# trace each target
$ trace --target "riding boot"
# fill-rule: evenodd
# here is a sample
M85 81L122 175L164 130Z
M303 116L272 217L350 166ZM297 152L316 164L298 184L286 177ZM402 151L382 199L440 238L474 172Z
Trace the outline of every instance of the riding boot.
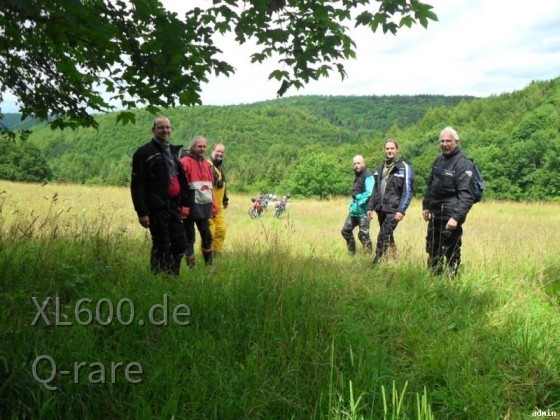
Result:
M196 258L194 254L190 256L185 256L186 261L187 265L190 269L193 269L195 267L196 263Z
M372 262L372 266L375 267L379 265L382 262L385 255L382 249L376 249L375 257L374 258Z
M356 244L354 239L352 238L353 239L347 240L347 248L350 255L355 255L356 253Z
M212 265L212 261L213 253L212 249L206 250L207 249L203 249L202 252L205 263L207 266L211 266Z
M373 246L371 240L365 240L363 243L364 251L367 255L371 255L373 251Z
M443 274L443 257L442 257L438 255L432 256L431 254L428 258L428 264L429 272L434 275L439 275Z
M459 253L454 253L447 261L447 267L448 273L451 278L456 277L461 261L460 255L457 254Z
M383 259L384 259L388 248L388 244L385 243L379 240L378 240L375 253L375 256L372 262L372 266L376 266L381 263Z

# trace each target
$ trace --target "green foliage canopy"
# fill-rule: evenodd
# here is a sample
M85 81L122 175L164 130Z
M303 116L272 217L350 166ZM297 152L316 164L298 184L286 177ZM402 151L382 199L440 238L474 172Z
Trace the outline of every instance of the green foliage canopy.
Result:
M10 91L17 97L23 118L30 116L45 120L51 119L51 127L97 127L97 121L91 113L113 111L115 101L126 108L116 118L126 123L134 120L135 114L126 110L143 107L154 114L161 107L200 104L200 86L212 74L230 75L235 71L230 64L218 58L221 51L215 46L214 33L233 34L240 45L251 39L257 40L258 49L252 56L252 63L272 59L278 60L278 68L268 76L280 83L277 95L282 96L290 87L299 88L310 81L329 76L334 71L345 77L344 60L355 56L355 45L349 34L348 23L395 34L399 28L419 23L426 28L430 20L438 20L429 5L416 0L343 0L328 2L320 0L214 0L206 9L194 5L182 17L164 8L159 0L94 0L69 2L65 0L4 0L0 12L0 102L3 93Z
M352 186L352 174L349 163L333 160L331 156L324 153L314 153L306 156L302 159L293 173L288 184L288 190L301 196L317 196L323 199L333 195L340 195L349 194Z

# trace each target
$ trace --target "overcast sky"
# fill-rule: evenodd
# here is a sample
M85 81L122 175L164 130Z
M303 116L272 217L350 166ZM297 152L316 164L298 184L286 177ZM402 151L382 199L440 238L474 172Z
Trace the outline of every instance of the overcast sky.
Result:
M312 83L302 90L289 90L286 96L315 94L324 95L402 95L429 94L486 96L523 89L532 81L548 80L560 76L560 0L426 0L438 16L438 22L429 23L428 30L419 25L410 29L406 28L394 35L390 34L373 34L368 30L355 31L354 39L357 45L357 58L346 63L347 77L343 82L336 73L328 79ZM212 80L203 89L203 104L214 105L248 103L275 98L279 82L267 80L273 65L251 65L249 58L250 49L237 47L232 42L223 49L227 59L237 68L236 75L229 78L222 77Z
M285 96L304 95L404 95L427 94L488 96L523 89L532 81L548 80L560 76L560 0L423 0L433 6L439 21L430 23L427 29L419 25L410 29L404 28L395 35L389 34L374 34L363 28L353 32L352 36L357 45L357 58L345 63L347 77L343 82L335 72L330 78L314 82L299 90L289 90ZM223 105L249 103L276 98L279 82L268 79L268 75L275 67L275 63L251 64L249 56L255 50L250 46L238 46L231 37L217 41L224 54L223 58L236 68L236 74L229 77L212 78L202 89L202 100L205 105ZM180 13L184 7L196 3L182 0L162 0L166 7ZM17 112L11 97L6 94L2 112Z

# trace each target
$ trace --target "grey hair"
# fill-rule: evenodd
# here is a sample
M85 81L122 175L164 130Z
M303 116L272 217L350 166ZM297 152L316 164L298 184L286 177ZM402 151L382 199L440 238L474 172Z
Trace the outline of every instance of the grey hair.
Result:
M191 141L189 148L190 151L194 151L194 148L196 144L199 140L204 140L205 143L208 144L207 138L203 136L199 135L200 136L195 136Z
M459 136L457 132L453 127L449 126L446 126L440 133L440 137L445 132L450 132L453 138L457 143L459 140Z

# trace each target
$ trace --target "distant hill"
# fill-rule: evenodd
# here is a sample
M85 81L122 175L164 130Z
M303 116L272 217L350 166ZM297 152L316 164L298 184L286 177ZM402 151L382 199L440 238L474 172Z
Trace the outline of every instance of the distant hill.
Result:
M253 192L281 191L306 196L327 196L331 194L349 194L352 177L351 158L358 153L364 155L369 166L375 166L382 160L382 142L389 137L398 139L403 157L414 167L416 175L416 194L421 195L434 158L439 154L438 134L447 124L456 127L461 138L461 148L473 158L481 169L488 187L485 198L524 200L560 200L560 78L548 81L532 83L523 90L485 98L433 96L429 95L409 96L355 97L325 96L294 97L237 106L177 108L166 111L173 125L173 143L187 145L194 135L206 135L211 145L220 142L225 143L229 185L233 190ZM48 127L35 126L29 140L42 151L49 163L53 181L118 185L126 185L129 181L132 152L151 137L150 127L154 117L141 109L135 112L137 124L124 126L116 123L115 115L99 116L100 130L51 131Z
M323 97L319 96L286 98L246 105L222 106L179 107L166 112L173 124L173 142L187 145L194 135L206 135L211 143L222 142L227 145L227 164L232 186L242 189L269 188L282 182L293 169L303 154L319 150L332 150L342 156L348 157L359 150L362 144L382 135L391 126L406 127L417 123L430 107L450 106L475 99L471 97L422 96L344 97ZM138 146L149 139L152 115L140 110L136 114L136 125L116 125L114 115L99 116L100 127L98 131L91 129L80 129L73 131L53 131L44 126L35 128L30 140L44 152L53 171L55 181L120 185L128 183L131 155ZM279 170L270 171L271 167L282 168Z
M332 125L353 130L362 131L368 135L383 135L393 124L402 127L407 127L413 125L421 119L429 108L442 106L449 107L455 106L463 100L468 101L475 99L471 96L456 96L422 95L409 96L403 95L394 95L390 96L298 96L277 100L257 103L252 106L258 107L267 104L281 107L302 109L327 120Z
M23 130L37 125L41 123L40 120L30 118L26 118L23 122L21 119L21 113L7 113L3 114L3 118L0 119L0 123L4 124L7 128L14 131L17 130Z

